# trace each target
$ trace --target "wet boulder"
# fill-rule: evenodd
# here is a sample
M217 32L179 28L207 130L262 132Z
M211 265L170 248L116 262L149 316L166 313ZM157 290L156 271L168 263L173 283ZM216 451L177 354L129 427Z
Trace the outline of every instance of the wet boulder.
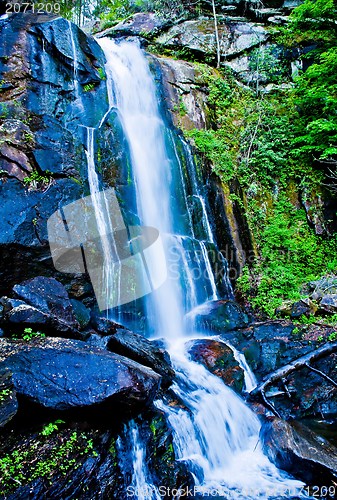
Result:
M18 394L27 401L49 409L58 410L68 410L76 408L88 408L103 405L117 412L121 409L132 409L136 407L141 407L151 402L159 389L161 377L152 370L122 356L100 349L92 347L84 342L57 338L48 338L25 342L20 342L0 340L0 352L4 359L1 366L10 370L13 374L13 385Z
M248 316L247 316L236 302L229 300L220 300L218 301L210 301L197 308L194 313L194 320L196 327L206 330L213 331L220 333L227 331L233 330L247 326L249 322Z
M172 367L169 355L167 351L148 340L144 337L128 330L120 330L110 337L107 344L107 349L121 355L125 356L153 369L156 372L163 376L163 385L170 385L174 376L174 371Z
M328 485L337 478L337 448L329 442L306 427L298 422L289 423L276 417L274 420L266 422L262 427L260 433L260 437L264 451L270 459L273 462L280 468L287 471L308 484Z
M233 352L225 343L213 340L204 339L191 341L187 344L188 352L192 360L202 364L212 373L222 379L226 385L230 387L239 393L241 393L244 385L244 372L235 358Z

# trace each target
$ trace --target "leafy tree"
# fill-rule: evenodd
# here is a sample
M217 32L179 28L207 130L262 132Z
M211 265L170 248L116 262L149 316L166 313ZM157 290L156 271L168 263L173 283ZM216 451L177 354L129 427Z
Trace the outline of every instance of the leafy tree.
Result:
M337 84L336 80L337 62L337 3L333 0L305 0L305 2L294 10L289 25L282 33L282 41L289 46L296 44L300 46L305 53L302 57L304 65L309 67L297 78L295 89L295 102L300 114L300 119L298 133L294 143L295 147L295 154L302 155L315 159L324 166L337 165ZM304 49L309 45L315 47L308 52Z

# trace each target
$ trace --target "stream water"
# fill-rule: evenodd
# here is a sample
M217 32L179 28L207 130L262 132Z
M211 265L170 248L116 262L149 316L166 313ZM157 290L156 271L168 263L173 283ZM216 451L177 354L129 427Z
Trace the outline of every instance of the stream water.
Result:
M160 104L156 86L147 58L136 41L116 41L102 38L99 42L107 58L106 69L110 109L114 108L118 114L130 151L133 180L138 215L142 225L155 227L160 231L166 256L166 265L161 254L154 252L151 259L152 273L168 265L168 278L164 285L149 295L146 300L149 334L165 339L177 376L172 388L178 399L183 402L183 406L170 406L166 400L155 401L156 407L164 412L173 430L176 459L186 462L201 496L210 491L213 498L247 499L290 498L297 495L302 485L277 469L263 453L259 441L260 424L258 418L236 394L202 366L190 360L184 346L192 330L194 337L198 336L190 321L187 333L185 317L190 310L210 300L232 296L232 291L225 270L221 287L215 279L209 249L215 250L214 238L207 210L207 198L203 194L188 145L168 126ZM147 466L145 451L134 423L129 429L132 448L134 499L160 498L158 485L153 485ZM203 231L198 239L189 212L191 203L199 203ZM92 159L92 131L88 129L88 164L91 170L90 187L93 193L98 189ZM244 359L234 352L245 371L246 390L250 390L254 385L254 377ZM149 496L146 486L150 486L151 496ZM183 151L184 162L178 150ZM179 149L176 141L180 141Z

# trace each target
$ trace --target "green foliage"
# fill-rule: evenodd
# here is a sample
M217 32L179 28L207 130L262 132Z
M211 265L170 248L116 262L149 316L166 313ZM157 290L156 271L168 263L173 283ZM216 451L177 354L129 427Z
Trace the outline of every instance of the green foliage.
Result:
M46 425L41 432L42 435L45 436L49 436L56 431L59 430L59 424L63 424L66 423L62 420L59 419L54 422L52 422Z
M88 92L94 89L95 88L95 84L93 83L87 83L89 84L85 84L83 87L84 92Z
M45 338L45 334L40 332L36 332L31 328L27 327L26 329L25 327L22 337L12 337L16 339L21 338L26 341L28 342L33 339L36 338Z
M12 390L10 389L4 389L0 390L0 404L7 399L7 397L11 394Z
M64 439L58 440L56 435L54 445L48 444L51 437L57 430L53 426L57 423L64 423L56 420L55 424L49 424L39 435L40 439L35 439L28 445L23 445L20 449L16 449L0 458L0 489L4 495L8 495L20 486L28 484L39 478L50 480L54 474L66 475L69 470L78 468L81 463L74 457L83 456L89 456L96 457L97 453L94 448L92 439L88 439L85 433L80 433L74 431Z
M305 62L309 63L308 69L297 77L294 93L294 102L300 114L300 119L294 144L294 153L298 158L315 159L319 160L319 165L327 170L332 167L336 170L337 154L337 88L336 81L337 59L337 3L333 0L305 0L303 4L295 9L290 17L290 23L278 36L278 41L290 46L315 44L315 49L302 56Z
M331 272L337 268L337 257L334 250L337 242L336 237L331 240L327 240L317 235L308 227L304 210L294 207L283 194L272 208L261 230L255 232L257 237L260 258L255 262L251 269L246 268L242 278L238 279L237 286L240 291L249 297L253 305L271 317L275 317L275 310L284 300L300 300L300 288L306 282L320 278L323 274Z
M26 185L35 189L39 187L44 187L44 186L49 184L51 180L51 173L47 170L42 174L40 174L37 170L33 170L30 174L30 175L24 178L23 181Z

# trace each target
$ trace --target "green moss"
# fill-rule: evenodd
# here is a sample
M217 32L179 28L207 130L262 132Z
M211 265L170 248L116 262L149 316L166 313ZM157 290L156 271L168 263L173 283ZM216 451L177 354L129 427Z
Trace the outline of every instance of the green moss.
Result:
M55 441L52 446L49 442L52 434L56 431L55 424L50 424L45 426L38 439L33 440L29 445L23 446L8 453L0 458L0 490L6 495L11 493L20 486L28 484L39 478L50 481L54 474L66 475L72 469L78 468L82 463L75 458L79 456L97 456L93 445L93 441L87 437L85 433L80 433L74 431L60 439Z

